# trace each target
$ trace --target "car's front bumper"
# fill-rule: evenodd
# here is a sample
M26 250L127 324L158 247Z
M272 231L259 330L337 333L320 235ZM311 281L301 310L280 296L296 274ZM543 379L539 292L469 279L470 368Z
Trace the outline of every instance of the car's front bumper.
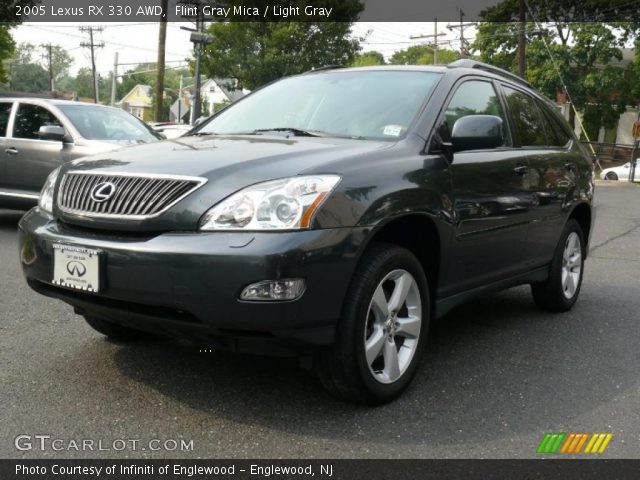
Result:
M261 351L298 349L330 344L366 230L357 228L271 233L220 233L178 232L147 235L112 233L78 228L64 224L36 208L26 214L20 222L20 255L24 273L31 288L43 294L60 299L74 306L79 313L91 314L144 330L196 338L214 347L235 350ZM81 292L53 285L53 244L87 247L101 251L101 291L96 294ZM305 293L298 300L287 302L244 302L239 300L240 291L250 283L284 278L303 278L306 283Z

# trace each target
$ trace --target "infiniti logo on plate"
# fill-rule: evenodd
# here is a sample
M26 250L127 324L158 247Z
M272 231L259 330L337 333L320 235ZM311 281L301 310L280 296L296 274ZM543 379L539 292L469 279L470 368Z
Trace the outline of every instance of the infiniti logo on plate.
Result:
M80 262L76 261L71 261L67 264L66 268L69 274L70 274L77 277L82 277L85 275L86 271L86 266Z
M101 203L106 201L110 199L114 194L116 190L116 186L110 182L104 182L100 183L93 188L90 195L92 200L96 202Z

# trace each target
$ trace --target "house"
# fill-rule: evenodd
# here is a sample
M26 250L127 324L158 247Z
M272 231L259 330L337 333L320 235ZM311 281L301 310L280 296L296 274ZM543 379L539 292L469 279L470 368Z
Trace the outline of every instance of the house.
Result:
M120 102L116 103L117 106L129 112L143 121L151 121L153 118L153 104L151 96L151 86L147 85L138 84L128 93L124 96Z
M236 101L243 97L250 92L247 90L238 89L236 80L232 79L216 78L212 78L204 81L201 88L201 96L203 104L203 113L207 116L212 115L227 105Z

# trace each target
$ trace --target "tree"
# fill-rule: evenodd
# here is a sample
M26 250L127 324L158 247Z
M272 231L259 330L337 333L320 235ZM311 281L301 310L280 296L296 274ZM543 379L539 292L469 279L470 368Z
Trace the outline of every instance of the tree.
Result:
M386 64L384 57L381 52L375 51L367 51L369 52L357 53L351 65L355 67L367 66L384 65Z
M618 21L623 14L610 23L587 21L600 18L617 4L622 5L621 0L597 1L567 4L556 0L530 0L529 4L537 20L547 20L539 25L532 22L526 23L526 78L538 89L553 99L564 87L560 76L564 80L575 107L584 112L584 123L591 136L596 136L600 126L612 127L631 99L632 90L630 79L615 61L622 58L621 48L638 35L638 24L634 21ZM517 16L517 0L506 0L483 12L477 35L472 47L479 55L481 60L516 73L518 69L518 54L517 50L519 23L515 21Z
M8 82L8 74L9 66L7 65L8 61L12 57L15 47L15 43L10 33L8 25L0 24L0 84Z
M211 77L224 77L237 79L241 88L254 89L284 76L301 73L316 68L328 65L349 65L354 59L359 48L357 40L350 38L351 22L322 22L318 23L296 22L229 22L212 24L207 31L213 35L213 43L207 46L202 59L202 70L205 75ZM350 0L338 3L347 6L361 3Z
M91 98L93 97L93 91L94 87L93 82L93 76L91 68L85 67L79 68L79 70L74 81L73 88L74 92L80 97Z
M15 49L15 42L11 36L10 29L14 26L20 23L20 18L15 16L15 2L5 2L0 3L0 84L4 84L8 83L9 70L11 62ZM19 3L24 7L35 4L35 0L24 0Z
M49 78L48 73L35 59L35 55L36 47L29 43L21 43L15 51L15 55L10 61L10 75L8 80L9 89L14 91L35 93L49 90Z
M60 81L69 77L69 72L70 68L73 64L73 59L65 49L58 45L52 46L52 66L55 89L62 89L58 88ZM42 47L46 50L42 53L48 54L46 47Z
M433 48L425 45L414 45L402 50L396 51L390 59L390 64L401 65L428 65L433 64L434 56ZM437 54L437 64L448 64L458 59L459 55L453 51L445 49L438 49Z

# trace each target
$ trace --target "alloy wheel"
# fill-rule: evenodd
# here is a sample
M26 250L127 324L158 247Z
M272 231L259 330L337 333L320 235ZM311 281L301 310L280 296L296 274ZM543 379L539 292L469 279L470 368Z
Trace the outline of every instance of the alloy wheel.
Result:
M401 269L392 271L384 277L375 290L367 312L367 322L364 341L366 361L372 375L379 383L388 384L397 381L405 372L411 363L417 348L422 324L422 307L420 289L415 279L408 271Z
M580 279L582 268L582 251L580 239L577 233L571 232L566 241L563 256L561 276L562 274L562 287L564 296L570 300L576 293L579 286Z

